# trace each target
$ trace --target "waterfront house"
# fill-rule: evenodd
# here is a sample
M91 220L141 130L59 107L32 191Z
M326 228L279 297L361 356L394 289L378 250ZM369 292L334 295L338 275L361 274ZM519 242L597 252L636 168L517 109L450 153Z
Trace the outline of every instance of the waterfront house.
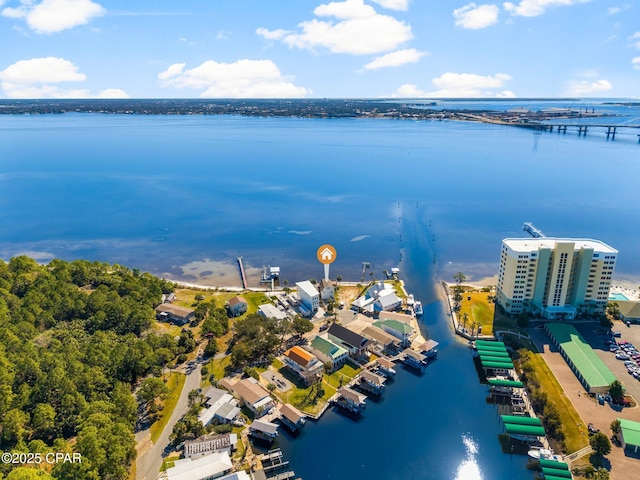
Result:
M175 305L168 303L159 304L155 309L157 319L163 321L172 322L181 326L191 321L195 318L195 311L192 309Z
M279 407L280 417L280 421L288 428L293 432L297 431L304 426L306 420L306 416L296 408L289 404L285 404Z
M360 388L361 388L376 395L381 395L385 388L385 378L382 376L365 369L360 375Z
M417 334L411 326L398 320L388 319L384 320L380 320L373 323L373 325L379 328L398 339L399 339L404 347L409 346Z
M387 320L385 319L397 320L407 324L411 324L413 317L410 315L403 313L394 312L388 311L381 311L378 315L378 320Z
M380 357L376 360L378 365L378 372L384 376L388 378L395 376L396 372L394 368L395 364L391 361L385 357Z
M206 455L212 453L220 453L225 452L230 455L237 448L237 434L228 433L215 436L205 435L193 440L186 440L184 443L183 454L185 458L187 458Z
M285 352L283 358L284 364L307 385L313 384L321 378L324 365L316 356L299 346L295 346Z
M332 370L339 368L344 364L348 356L348 351L342 347L338 345L326 338L318 335L312 341L309 347L312 353L318 357L322 362L329 365Z
M336 344L341 346L347 350L352 358L356 358L361 357L367 354L368 348L370 343L368 339L334 322L329 328L327 332L329 340L333 341Z
M404 353L404 362L407 366L422 370L422 369L427 363L427 358L423 355L410 349L406 349Z
M237 401L232 395L225 391L214 387L210 387L204 392L205 402L205 407L201 412L198 417L201 422L205 426L215 419L220 423L232 423L237 417L240 412Z
M367 298L366 296L361 296L355 300L352 304L352 308L358 312L363 313L373 314L374 310L374 303L375 299L371 298Z
M398 309L402 304L402 300L396 295L395 291L391 290L382 290L374 302L374 309L378 311L392 311Z
M239 296L235 296L228 301L227 306L229 313L230 317L237 317L243 314L247 311L248 307L248 303L243 297Z
M332 280L323 279L320 283L320 298L324 301L322 302L327 302L335 299L335 284Z
M401 340L386 332L380 328L374 325L369 325L362 331L362 335L371 341L379 349L383 351L396 349L401 345Z
M353 413L359 414L366 404L366 395L360 393L348 387L342 387L337 390L338 396L337 404Z
M296 282L296 286L298 290L298 294L301 302L306 308L309 311L313 314L318 310L320 297L318 291L314 285L309 281L304 281L300 282Z
M254 413L255 417L258 418L273 411L275 404L273 399L267 390L260 386L256 380L252 378L247 378L236 382L232 386L233 392L239 397L243 404L245 406Z
M261 440L267 443L271 444L275 439L278 435L278 425L274 424L274 423L262 420L255 420L249 427L249 435L256 439Z
M221 478L226 474L231 472L233 465L228 453L223 452L221 453L213 453L195 458L187 458L175 461L174 466L167 469L165 473L167 480L207 480Z
M283 320L287 318L287 314L272 304L263 304L258 307L258 313L265 318L273 318L277 320Z

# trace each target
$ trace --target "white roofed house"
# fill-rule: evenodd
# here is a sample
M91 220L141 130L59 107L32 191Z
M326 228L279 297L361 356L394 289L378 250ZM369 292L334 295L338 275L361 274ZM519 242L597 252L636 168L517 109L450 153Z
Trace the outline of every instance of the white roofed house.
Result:
M237 400L230 394L223 390L211 387L204 392L204 396L208 399L205 402L205 409L202 410L198 417L204 426L215 420L221 423L232 423L237 417L240 412Z
M258 307L258 313L265 318L273 318L277 320L283 320L287 318L287 314L272 304L268 303L269 304L263 304Z
M223 477L226 474L231 472L233 465L228 453L224 452L220 453L212 453L207 455L176 460L174 466L166 470L166 476L167 480L209 480Z
M297 282L296 285L300 299L304 306L314 314L318 309L320 296L318 291L314 285L309 281L305 281L301 282Z
M399 298L394 290L386 289L380 292L374 303L374 309L381 311L391 311L396 310L401 307L403 301Z
M206 435L193 440L185 440L184 445L183 454L185 458L207 455L211 453L220 453L225 452L230 455L234 451L236 450L237 442L237 434L228 433L224 434L211 436Z

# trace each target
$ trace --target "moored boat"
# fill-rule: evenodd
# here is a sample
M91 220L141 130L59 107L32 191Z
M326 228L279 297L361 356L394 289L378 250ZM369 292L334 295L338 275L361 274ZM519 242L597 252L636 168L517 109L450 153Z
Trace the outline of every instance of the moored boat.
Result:
M420 301L415 301L414 306L414 311L416 316L422 316L423 312L423 310L422 305Z

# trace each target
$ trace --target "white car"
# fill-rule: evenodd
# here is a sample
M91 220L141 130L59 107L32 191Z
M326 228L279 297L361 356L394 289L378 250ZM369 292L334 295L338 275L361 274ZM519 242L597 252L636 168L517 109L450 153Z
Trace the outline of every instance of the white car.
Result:
M629 356L625 354L616 354L616 359L621 360L629 360Z

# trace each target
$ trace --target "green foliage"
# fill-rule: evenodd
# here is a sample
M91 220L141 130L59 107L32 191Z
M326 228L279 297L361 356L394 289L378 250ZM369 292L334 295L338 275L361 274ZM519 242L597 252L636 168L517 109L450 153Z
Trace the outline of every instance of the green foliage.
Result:
M610 424L610 428L613 434L616 434L620 432L621 431L621 427L620 420L616 419Z
M231 352L231 361L235 368L245 365L250 362L267 362L274 354L281 342L278 334L281 333L278 320L270 318L265 319L259 314L253 313L236 321L234 325L234 335L231 341L233 345Z
M257 380L259 379L259 374L256 368L250 367L245 367L243 370L243 374L247 377L253 378Z
M2 450L18 449L26 452L71 451L66 440L77 438L73 450L82 453L82 464L59 464L44 478L67 479L127 479L129 467L135 455L133 429L137 414L137 403L131 392L134 384L141 378L160 369L188 346L188 339L180 347L172 336L149 333L147 329L154 321L154 307L160 302L162 294L172 291L173 285L146 273L100 262L54 260L44 266L27 257L15 257L7 263L0 259L0 446ZM33 473L14 469L9 478L20 479Z
M313 330L313 323L309 320L299 315L295 315L297 316L293 319L292 325L292 329L295 334L301 336Z
M214 338L210 338L207 343L206 345L203 353L205 357L211 357L217 354L218 352L218 348L216 340Z
M37 468L23 467L19 467L9 473L5 480L51 480L53 477L44 471Z
M611 452L611 444L609 439L606 434L599 432L590 437L589 442L593 450L597 455L601 456L605 456Z
M615 381L611 383L609 387L608 392L614 400L618 400L623 398L624 394L624 388L620 381L619 380L615 380Z

